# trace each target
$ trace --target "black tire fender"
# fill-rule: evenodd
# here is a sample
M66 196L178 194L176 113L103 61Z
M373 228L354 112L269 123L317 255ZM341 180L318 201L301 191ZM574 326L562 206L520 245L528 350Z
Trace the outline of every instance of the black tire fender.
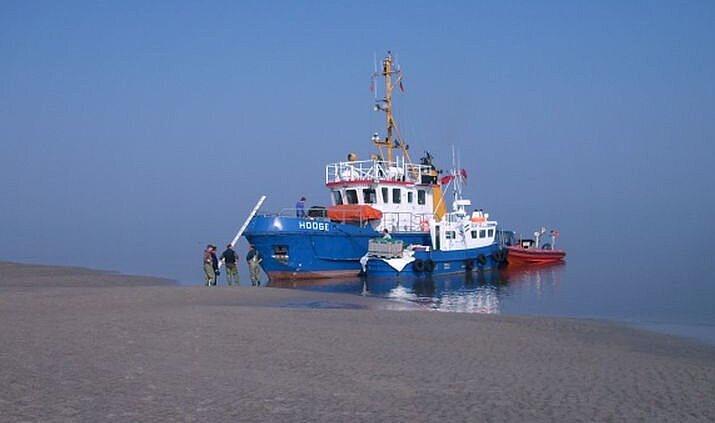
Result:
M433 260L430 259L426 259L424 263L424 270L427 272L431 273L435 268L435 264Z
M420 259L416 259L412 264L413 268L416 272L423 272L425 269L425 265L424 261Z
M487 257L483 254L479 254L477 258L477 262L481 265L485 265L487 261Z

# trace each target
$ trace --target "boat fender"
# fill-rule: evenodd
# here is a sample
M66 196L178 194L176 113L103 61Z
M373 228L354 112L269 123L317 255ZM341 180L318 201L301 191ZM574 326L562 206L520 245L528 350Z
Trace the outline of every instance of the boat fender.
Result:
M484 265L486 264L487 260L486 256L483 254L479 254L477 258L478 263L483 266Z
M467 259L465 262L465 269L468 270L468 271L473 269L473 261L471 259Z
M494 260L499 263L503 262L505 259L505 251L503 250L499 250L495 252L494 251L493 256Z
M425 265L424 261L420 259L416 259L413 263L412 265L414 270L417 272L423 272L425 269Z
M431 273L435 268L435 264L433 260L430 259L426 259L424 263L424 270L427 272Z
M420 223L420 227L423 232L429 232L429 224L426 220L422 220Z

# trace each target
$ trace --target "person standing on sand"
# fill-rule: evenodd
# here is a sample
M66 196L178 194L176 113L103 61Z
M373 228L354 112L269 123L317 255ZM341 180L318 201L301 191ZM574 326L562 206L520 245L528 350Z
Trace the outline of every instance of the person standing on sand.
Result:
M212 266L214 270L214 277L213 281L212 286L216 286L217 284L217 280L220 274L218 264L218 259L216 255L216 249L217 247L213 245L210 245L211 249L211 252Z
M250 277L253 286L260 286L260 264L263 260L261 253L256 250L254 245L251 245L246 257L247 262L248 262Z
M232 286L233 281L237 287L239 284L239 279L237 267L238 262L236 253L232 248L231 244L228 244L225 251L222 253L221 258L224 261L226 269L226 276L227 286Z
M305 203L306 199L305 197L301 197L298 201L295 206L296 210L296 216L300 218L304 218L306 217L305 208Z
M206 248L203 255L203 268L205 280L205 286L209 286L213 285L216 277L216 271L214 267L213 260L214 255L213 252L213 246L209 244Z

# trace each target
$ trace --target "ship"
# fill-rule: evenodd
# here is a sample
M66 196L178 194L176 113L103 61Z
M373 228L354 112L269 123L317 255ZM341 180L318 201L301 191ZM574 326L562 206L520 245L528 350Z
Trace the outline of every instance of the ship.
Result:
M555 248L556 239L560 236L559 231L555 230L550 230L551 242L539 246L539 240L546 232L546 228L542 228L534 232L535 239L522 239L515 243L515 245L510 245L506 247L507 261L510 266L537 265L541 265L559 263L564 261L566 254L565 250Z
M431 242L430 222L441 220L447 214L442 186L444 181L433 162L433 156L427 151L416 163L411 160L408 144L401 135L393 114L393 88L402 86L402 70L394 63L392 55L389 51L378 69L372 76L372 80L384 83L384 96L375 102L374 110L385 114L385 135L374 132L369 139L377 151L366 160L359 160L356 154L348 153L345 160L326 164L324 184L329 193L329 207L310 207L305 214L301 209L285 209L276 213L259 211L250 220L243 235L263 255L262 268L270 280L331 278L357 276L362 270L360 259L367 253L369 241L380 236L386 228L393 238L406 244L427 244Z
M428 221L430 237L429 243L404 245L402 240L373 239L369 241L367 253L361 261L364 270L369 278L397 278L468 273L496 268L505 262L506 254L497 240L497 222L489 219L489 214L482 209L469 212L466 207L471 206L471 200L462 198L462 181L466 176L466 172L458 172L454 168L445 179L452 188L454 199L452 203L452 211L443 215L439 220L432 218Z

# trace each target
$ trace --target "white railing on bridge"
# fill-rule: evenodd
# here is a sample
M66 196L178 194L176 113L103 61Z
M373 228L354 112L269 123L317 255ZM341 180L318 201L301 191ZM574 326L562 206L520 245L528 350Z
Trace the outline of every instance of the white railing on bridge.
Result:
M431 166L408 163L403 161L391 162L375 160L367 160L363 161L350 161L333 163L326 166L325 177L326 184L328 183L354 181L377 181L381 180L394 181L404 181L417 183L421 183L423 175L429 175L432 170Z

